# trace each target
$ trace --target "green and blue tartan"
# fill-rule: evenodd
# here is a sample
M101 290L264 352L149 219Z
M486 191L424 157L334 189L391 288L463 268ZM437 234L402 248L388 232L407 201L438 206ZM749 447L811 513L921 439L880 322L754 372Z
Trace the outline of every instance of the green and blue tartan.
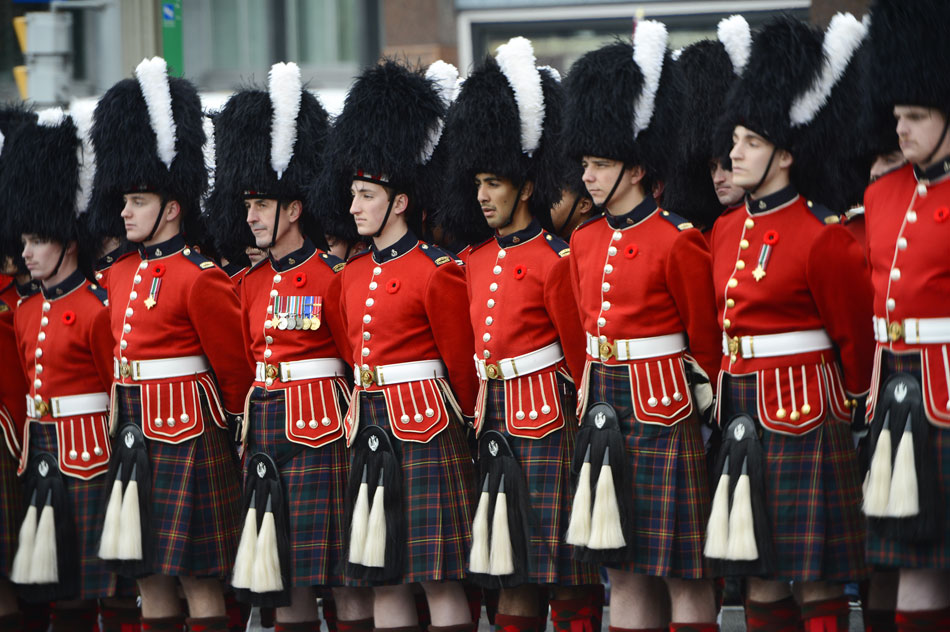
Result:
M634 489L617 491L632 496L634 552L630 560L614 567L624 571L654 576L693 579L704 577L703 546L704 533L710 507L710 497L705 455L698 419L695 415L672 426L641 423L635 418L629 373L627 365L606 365L594 362L589 370L588 387L588 403L604 402L613 406L617 411Z
M17 463L4 447L0 447L1 452L0 457L0 575L7 578L15 555L20 525L19 520L22 515L21 484L17 476Z
M176 444L147 440L151 469L152 486L149 520L152 549L151 572L161 575L228 578L232 568L240 530L241 492L238 466L228 434L213 423L207 404L202 394L202 413L206 422L205 431L201 436ZM129 423L141 426L141 400L139 387L116 386L115 408L118 417L117 428Z
M942 520L940 538L933 542L925 543L900 541L876 535L872 532L868 534L867 549L868 561L875 566L910 568L950 570L950 428L945 426L941 427L930 424L930 436L931 454L935 461L935 471L938 476L938 495L943 511L937 515ZM884 350L882 357L880 381L881 386L891 374L905 372L915 375L920 381L921 373L921 361L919 353L903 354L893 354Z
M566 426L540 439L529 439L512 436L506 431L505 416L505 384L501 381L489 381L483 431L495 430L504 434L523 472L529 493L534 520L529 551L528 582L534 584L555 584L561 586L573 586L600 583L597 567L573 560L571 547L563 543L563 535L566 530L573 498L570 477L570 469L577 429L576 398L571 384L559 376L558 381L561 390L567 385L571 391L571 397L561 396L561 407Z
M766 465L765 482L766 503L776 557L776 571L772 579L787 581L856 581L867 577L868 569L864 555L865 527L860 507L862 497L857 460L849 426L827 417L825 422L809 433L797 436L776 433L763 428L762 445ZM725 424L733 415L746 414L757 420L755 373L741 376L723 375L721 390L721 422Z
M107 570L104 563L98 556L101 517L100 510L104 501L103 475L88 481L66 475L62 476L77 537L74 550L78 553L80 579L78 583L80 592L75 598L85 600L114 596L116 586L116 576ZM30 422L30 454L45 452L55 455L59 454L55 423Z
M249 431L248 457L258 452L265 452L277 463L288 508L293 586L342 586L341 562L343 554L345 487L349 466L346 444L343 438L319 448L312 448L289 442L286 436L285 393L280 390L268 391L257 386L252 392L247 420Z
M399 458L403 479L403 496L406 540L405 573L399 583L460 580L465 578L476 494L476 476L464 429L458 420L452 418L447 428L427 443L405 442L393 438L394 446ZM359 397L360 427L373 425L391 429L383 393L362 391ZM346 577L349 585L371 585L371 583Z

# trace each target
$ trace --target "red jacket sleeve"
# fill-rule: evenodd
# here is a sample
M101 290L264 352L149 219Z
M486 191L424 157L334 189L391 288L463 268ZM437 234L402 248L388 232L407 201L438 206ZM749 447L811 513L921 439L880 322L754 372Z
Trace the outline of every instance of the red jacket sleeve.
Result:
M243 409L245 399L253 380L253 374L245 349L241 307L233 285L225 273L219 269L215 268L199 273L192 287L188 303L188 314L200 341L203 350L214 370L226 410L232 414L239 414Z
M716 304L712 273L712 260L705 238L698 230L688 229L681 232L674 243L666 264L666 273L668 288L687 332L690 352L708 376L711 383L715 385L721 364L722 349L721 334L718 325Z
M21 430L26 417L25 400L27 389L26 378L23 371L13 325L13 313L9 312L0 315L0 358L4 359L0 373L0 427L9 450L14 459L19 457Z
M478 377L473 367L474 345L474 336L467 310L468 302L467 285L460 265L450 263L438 266L430 278L425 293L425 307L435 343L448 372L449 380L464 415L473 416L478 388ZM465 306L466 312L461 315L454 311L460 306Z
M831 225L824 229L810 250L806 264L806 279L825 329L838 348L844 376L845 389L850 396L857 396L867 392L870 385L873 361L874 343L872 320L872 287L862 248L847 229L839 225Z
M333 278L327 291L325 312L328 326L337 348L340 357L348 364L352 363L353 351L347 333L346 322L343 317L342 300L342 273L336 273Z
M581 380L586 361L586 340L572 287L570 255L560 259L556 262L546 280L544 290L544 300L546 309L557 331L569 370L577 383Z
M114 378L114 360L113 349L115 344L111 328L109 308L103 306L96 315L92 326L89 332L89 345L97 373L103 386L103 391L109 394Z

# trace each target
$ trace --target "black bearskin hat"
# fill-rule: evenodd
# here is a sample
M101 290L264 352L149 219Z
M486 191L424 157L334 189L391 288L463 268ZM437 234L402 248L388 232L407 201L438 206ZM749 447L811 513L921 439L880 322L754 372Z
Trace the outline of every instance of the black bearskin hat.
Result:
M584 156L594 156L621 161L630 166L639 165L645 169L648 183L666 178L670 163L670 143L675 134L677 117L667 41L666 26L656 21L639 21L636 27L632 43L618 41L586 54L576 61L565 80L567 97L563 127L563 140L567 155L578 161Z
M492 234L479 209L474 179L476 173L490 173L511 180L516 187L530 180L534 187L529 203L530 211L545 227L550 228L550 211L561 195L559 135L563 109L563 91L558 79L550 69L537 69L531 44L526 38L516 37L498 49L497 60L490 57L466 79L447 116L443 142L452 156L446 178L446 198L440 209L439 222L453 234L470 243L481 241Z
M748 61L751 47L751 32L748 24L742 16L736 15L721 21L718 28L718 39L701 41L683 49L673 65L673 73L681 103L678 143L679 154L664 188L663 207L685 217L697 225L708 229L724 209L716 196L709 170L710 160L717 160L727 167L731 164L728 157L731 147L731 130L727 135L717 123L730 87L742 73Z
M10 221L9 216L17 204L17 192L6 189L0 184L0 260L10 257L19 262L21 249L20 234L7 229ZM0 180L4 170L6 153L5 149L9 146L7 140L20 125L36 122L36 114L19 104L3 104L0 108Z
M256 243L246 222L244 199L253 197L279 200L283 203L298 200L304 203L302 226L306 235L317 244L324 244L324 237L314 210L306 201L306 191L320 173L329 118L318 99L301 85L299 68L294 64L280 64L271 67L268 91L253 89L243 90L233 95L214 119L215 155L214 186L206 204L209 228L219 252L232 261Z
M199 202L207 186L208 176L203 151L206 140L200 99L194 85L184 79L168 76L165 60L156 57L142 61L136 68L136 79L124 79L115 84L102 96L95 110L92 134L97 160L90 210L93 228L99 235L124 236L120 214L123 207L122 195L134 191L149 191L176 201L182 206L186 233L191 236L199 230Z
M311 192L315 197L312 203L318 210L326 232L350 240L358 239L354 223L349 214L351 182L356 178L378 183L409 195L411 208L415 211L409 222L418 222L418 211L425 207L433 208L437 205L433 201L415 199L416 195L433 189L420 181L428 173L423 167L436 143L445 111L445 105L432 79L427 77L418 69L411 68L392 60L386 60L365 70L352 85L345 100L343 109L331 127L326 146L324 172L319 184Z

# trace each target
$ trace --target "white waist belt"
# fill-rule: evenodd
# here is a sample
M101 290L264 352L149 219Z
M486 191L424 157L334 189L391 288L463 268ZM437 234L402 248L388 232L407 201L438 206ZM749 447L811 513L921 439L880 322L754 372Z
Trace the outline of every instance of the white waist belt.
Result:
M48 414L55 418L101 413L107 411L110 403L110 397L108 393L100 392L50 398L48 403L42 401L38 402L27 394L26 399L27 417L38 419Z
M555 364L564 358L563 350L557 341L540 349L512 358L506 358L494 363L488 363L483 359L475 358L477 372L481 380L492 379L508 380L518 376L530 374Z
M650 337L631 339L619 339L611 342L606 338L587 333L587 352L593 358L598 359L604 362L612 356L621 361L634 360L665 356L677 353L686 349L686 337L684 333L679 333Z
M446 374L445 367L441 360L423 360L417 361L386 365L379 365L375 367L363 369L358 366L354 367L355 373L355 382L357 386L361 385L367 387L373 384L380 386L390 385L429 379L443 378Z
M210 370L210 363L204 355L196 355L171 358L133 361L120 366L118 361L114 360L115 377L124 377L139 381L156 380L200 374Z
M950 342L950 318L908 318L888 323L886 319L874 317L875 340L883 343L901 341L912 344L937 344Z
M256 380L262 382L269 378L273 380L278 378L282 382L287 382L344 376L347 372L347 365L341 360L337 358L319 358L295 361L284 362L274 365L261 362L256 363Z
M825 329L810 330L773 334L730 337L724 332L722 342L724 355L735 355L747 359L773 357L805 353L832 348L833 344Z

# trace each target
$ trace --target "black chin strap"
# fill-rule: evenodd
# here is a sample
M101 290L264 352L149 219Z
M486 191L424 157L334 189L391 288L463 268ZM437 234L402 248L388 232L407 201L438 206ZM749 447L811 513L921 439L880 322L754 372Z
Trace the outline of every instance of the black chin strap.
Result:
M269 250L273 248L276 242L277 234L279 223L280 212L282 204L281 199L276 200L277 203L272 231L272 237L270 243L267 248Z
M563 223L560 227L556 229L556 233L561 234L564 230L570 223L582 198L583 197L577 194L567 217Z
M393 194L389 198L387 209L381 224L377 232L372 236L377 239L381 234L385 227L387 223L389 218L394 204L395 198L398 194L397 192L393 191Z
M600 206L605 212L609 212L607 208L610 200L611 200L624 176L624 175L627 170L627 166L628 165L624 164L615 182L610 191L606 197L604 201Z
M61 250L56 264L54 268L49 277L55 276L58 272L64 260L65 253L67 248L65 244L61 246Z
M150 232L143 241L143 243L151 241L158 229L163 218L166 206L168 202L164 195L160 197L160 209L153 226Z
M928 155L923 164L930 165L945 139L949 128L950 130L950 116L945 115L945 122L942 133L933 149Z
M527 183L527 181L523 181L520 185L510 210L507 218L504 223L497 227L496 230L507 228L512 223L514 214L519 204L520 198Z
M753 189L747 190L747 196L750 196L756 192L763 184L767 177L773 163L775 156L777 152L777 147L773 147L772 151L769 159L764 171L760 179Z

